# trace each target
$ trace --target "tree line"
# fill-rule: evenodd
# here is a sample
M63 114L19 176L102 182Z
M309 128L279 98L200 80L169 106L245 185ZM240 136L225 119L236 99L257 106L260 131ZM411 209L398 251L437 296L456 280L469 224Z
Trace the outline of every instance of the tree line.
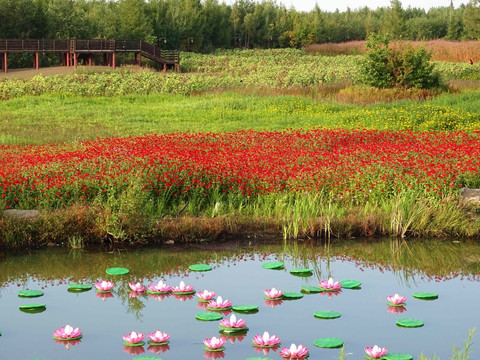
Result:
M311 12L301 12L277 3L273 0L264 0L257 2L250 0L236 0L231 6L217 0L0 0L0 38L7 39L138 39L155 43L166 49L176 49L206 52L219 48L263 48L300 47L316 43L334 43L366 39L373 34L382 34L393 40L429 40L441 38L452 40L465 40L480 39L480 0L470 0L468 4L455 8L452 1L449 6L440 6L426 10L412 7L404 8L399 0L391 0L390 6L373 9L366 7L352 10L329 12L324 11L317 5Z

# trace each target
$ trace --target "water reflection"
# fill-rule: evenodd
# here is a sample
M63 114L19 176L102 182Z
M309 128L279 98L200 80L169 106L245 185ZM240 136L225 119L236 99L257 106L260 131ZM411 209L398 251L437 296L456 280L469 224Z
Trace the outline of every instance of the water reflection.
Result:
M331 299L335 296L337 296L341 294L342 292L342 290L337 290L339 291L324 291L320 293L322 295L320 296L325 296Z
M148 294L148 298L154 299L155 300L159 302L161 302L165 299L171 296L170 294Z
M148 348L149 351L156 354L161 354L169 350L170 350L170 346L168 344L166 345L150 345Z
M225 358L225 353L222 351L205 351L205 353L203 355L204 358L209 359L218 359Z
M192 300L194 297L194 295L193 294L183 295L173 294L173 297L177 300L184 302L188 300Z
M81 343L82 339L73 340L67 341L63 341L56 339L54 339L54 340L57 345L61 345L65 346L66 349L69 350L74 346L80 343Z
M394 314L400 314L407 311L407 308L404 306L388 306L386 311Z
M145 350L143 346L124 346L122 350L124 352L131 355L139 355L145 353Z
M284 303L283 300L265 300L263 305L274 308L283 304Z
M104 301L105 301L110 298L114 298L114 294L113 294L110 292L97 292L95 295L95 297L100 299Z

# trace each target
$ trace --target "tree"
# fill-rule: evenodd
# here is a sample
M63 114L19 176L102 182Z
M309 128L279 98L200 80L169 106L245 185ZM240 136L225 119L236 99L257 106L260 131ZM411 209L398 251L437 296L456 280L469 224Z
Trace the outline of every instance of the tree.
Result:
M386 35L392 39L401 39L404 33L405 25L405 17L401 2L398 0L391 0L391 5L384 17L382 33Z
M463 17L464 27L464 37L469 40L477 39L476 40L480 39L480 4L479 0L470 0L466 7L464 11Z
M433 63L429 63L430 55L423 47L416 47L399 45L395 47L389 47L389 41L385 37L371 36L366 45L369 50L365 55L361 63L361 67L360 71L362 80L365 84L381 88L395 87L410 88L419 88L426 89L437 88L442 86L439 74L435 72Z

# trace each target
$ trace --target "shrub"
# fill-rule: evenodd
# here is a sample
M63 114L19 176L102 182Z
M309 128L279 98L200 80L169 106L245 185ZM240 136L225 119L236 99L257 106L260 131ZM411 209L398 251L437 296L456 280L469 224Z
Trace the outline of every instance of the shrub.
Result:
M442 87L440 76L435 70L435 65L429 62L431 54L422 47L414 47L400 43L393 47L389 47L389 42L386 38L382 38L377 36L372 36L366 44L369 50L361 60L360 69L360 76L363 83L380 88L394 87L428 89L438 88Z

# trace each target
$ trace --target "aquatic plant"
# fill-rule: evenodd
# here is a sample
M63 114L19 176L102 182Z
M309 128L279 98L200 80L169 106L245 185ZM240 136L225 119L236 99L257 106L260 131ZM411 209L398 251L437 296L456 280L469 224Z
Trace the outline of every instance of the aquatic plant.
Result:
M156 332L150 333L148 335L149 340L150 338L150 342L151 344L160 345L167 344L170 338L170 334L157 330Z
M134 331L130 332L132 333L123 336L123 341L124 339L125 343L132 345L136 345L141 343L145 337L145 334L141 333L138 333Z
M82 337L82 331L77 327L78 328L74 328L70 325L68 324L64 327L59 328L61 329L56 329L53 334L53 337L58 340L76 340Z
M279 300L281 299L283 295L283 291L275 289L276 288L272 288L264 291L264 295L265 294L267 299L270 300Z
M292 343L290 347L291 348L284 347L279 353L279 355L283 357L285 359L304 359L308 357L309 355L308 349L301 344L297 345L293 343Z
M232 307L232 303L227 299L224 300L221 296L218 296L216 300L211 300L209 303L208 301L207 308L217 309L216 310L228 309Z
M226 340L221 338L218 338L214 336L212 338L208 338L203 341L204 344L206 348L206 350L211 351L217 351L223 349L223 347L226 342Z
M372 347L366 347L364 350L368 356L372 357L370 358L378 359L387 354L388 350L385 348L380 348L379 346L375 345Z
M202 302L208 302L213 299L215 298L215 292L211 291L209 291L205 289L204 291L196 293L199 299L198 300Z
M107 292L111 291L114 285L114 283L109 281L102 280L102 281L95 283L95 286L97 290L103 292Z
M387 299L390 304L390 305L401 306L406 302L407 298L396 293L395 295L391 296L387 296Z
M233 313L230 317L230 319L222 319L219 324L224 327L231 328L245 328L246 326L246 322L242 319L238 319L238 321L236 317Z
M130 282L129 281L129 286L132 291L135 292L141 293L146 291L147 288L142 285L141 283L137 282L138 283Z
M343 287L342 286L339 281L334 281L332 277L331 277L327 280L323 280L319 282L319 286L324 289L326 290L333 291L339 290Z
M172 288L168 285L164 283L164 282L160 280L156 284L154 283L150 284L147 289L154 293L166 293L171 292Z
M274 335L270 335L268 331L266 331L261 335L257 334L252 340L252 344L257 347L275 347L279 346L281 341L280 338Z

